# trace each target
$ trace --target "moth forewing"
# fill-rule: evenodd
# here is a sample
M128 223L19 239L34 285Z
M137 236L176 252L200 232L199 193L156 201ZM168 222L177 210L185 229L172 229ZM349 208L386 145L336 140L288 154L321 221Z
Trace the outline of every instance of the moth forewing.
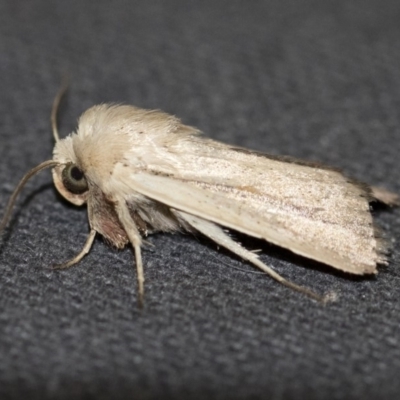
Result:
M307 198L304 199L304 208L294 207L292 202L277 201L267 193L260 195L253 188L249 190L232 186L213 185L209 183L202 184L199 177L196 181L178 179L154 174L136 173L131 178L136 190L151 198L161 201L176 209L184 211L227 227L258 238L262 238L272 243L288 249L298 254L324 263L347 272L356 274L375 273L377 263L385 263L384 244L376 238L371 215L367 208L368 204L366 197L351 196L347 199L348 191L345 196L338 197L338 208L341 212L335 209L331 210L333 215L329 219L326 211L319 218L315 215L318 211L312 208L307 208ZM347 202L347 211L342 205ZM321 200L318 208L324 205ZM264 204L271 199L270 205ZM353 208L359 202L358 209Z

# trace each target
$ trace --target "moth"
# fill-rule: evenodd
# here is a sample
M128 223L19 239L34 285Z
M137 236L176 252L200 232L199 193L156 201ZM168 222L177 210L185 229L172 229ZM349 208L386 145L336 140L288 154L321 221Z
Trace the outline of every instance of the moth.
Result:
M61 195L75 206L87 205L90 232L82 250L74 258L57 268L67 268L77 263L89 252L97 233L103 236L107 242L119 249L131 244L135 253L138 284L139 301L143 302L144 276L141 252L144 237L154 232L191 232L200 233L263 271L283 284L319 300L325 298L310 290L287 280L261 261L256 253L248 250L233 239L226 229L236 231L265 240L300 255L346 272L359 275L377 273L377 264L386 264L386 246L373 222L369 203L375 199L395 203L398 198L385 190L373 189L349 179L337 170L319 165L289 158L272 156L221 143L202 136L197 129L184 124L176 117L157 110L147 110L127 105L97 105L87 110L80 118L76 131L63 139L59 138L55 116L64 88L54 100L51 118L55 145L52 159L35 167L24 176L12 195L0 226L0 231L5 227L18 194L28 179L45 168L51 168L55 186Z

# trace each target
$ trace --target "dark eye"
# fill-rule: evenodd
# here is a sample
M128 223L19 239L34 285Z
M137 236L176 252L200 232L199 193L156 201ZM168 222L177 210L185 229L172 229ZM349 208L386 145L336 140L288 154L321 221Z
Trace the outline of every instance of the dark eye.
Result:
M74 194L82 194L88 190L88 185L85 177L83 171L74 164L70 163L65 166L62 172L62 180L64 185L67 190Z

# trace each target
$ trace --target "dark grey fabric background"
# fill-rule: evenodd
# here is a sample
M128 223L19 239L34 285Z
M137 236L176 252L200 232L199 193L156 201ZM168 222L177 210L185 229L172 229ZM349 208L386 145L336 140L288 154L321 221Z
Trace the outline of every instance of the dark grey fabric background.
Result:
M244 236L237 237L250 249L263 249L262 259L288 278L322 293L335 291L339 296L338 302L323 306L287 289L203 239L182 235L158 234L148 238L153 247L145 247L146 307L139 312L136 301L136 278L131 250L115 251L98 239L89 255L79 265L66 271L50 271L49 265L67 260L80 250L88 231L85 209L70 207L54 191L49 171L32 180L22 194L8 229L0 240L0 399L158 399L162 398L199 399L394 399L400 397L400 249L400 211L378 212L376 218L394 247L390 264L375 277L355 279ZM24 1L0 0L0 212L23 173L51 156L53 144L49 124L50 106L64 71L70 74L71 88L60 117L62 136L73 130L78 115L93 104L112 101L165 110L196 126L215 139L258 150L320 161L338 167L353 177L400 192L398 160L400 153L400 2L367 0L357 1L151 1L113 0Z

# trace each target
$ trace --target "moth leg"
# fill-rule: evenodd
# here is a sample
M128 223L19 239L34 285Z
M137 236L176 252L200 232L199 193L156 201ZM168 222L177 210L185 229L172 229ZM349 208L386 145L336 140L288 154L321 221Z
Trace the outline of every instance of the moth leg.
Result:
M258 257L258 255L246 249L236 242L224 232L222 228L213 223L198 217L179 211L178 210L179 215L198 231L216 243L224 247L240 257L251 262L254 265L282 284L290 288L305 294L310 297L319 301L324 302L328 299L327 298L319 295L305 287L297 285L285 279L271 268L264 264Z
M56 265L51 268L53 269L65 269L70 267L77 263L89 252L91 248L96 235L96 231L92 228L83 248L80 253L70 260L69 261L62 264Z
M119 220L123 227L134 249L135 255L136 266L137 274L138 288L139 298L138 296L139 307L143 307L144 291L144 273L141 254L141 249L142 239L139 231L134 221L131 217L128 207L124 204L118 203L116 209Z

